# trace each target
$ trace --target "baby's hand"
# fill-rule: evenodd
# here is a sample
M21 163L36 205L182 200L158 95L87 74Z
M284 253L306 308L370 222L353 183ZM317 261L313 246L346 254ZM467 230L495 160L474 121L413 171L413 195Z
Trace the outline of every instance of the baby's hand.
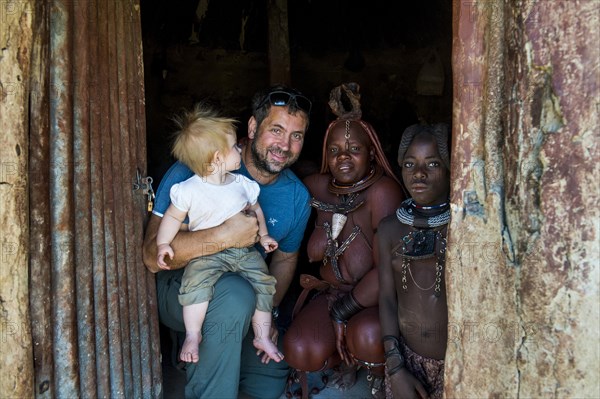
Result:
M157 263L160 268L166 270L170 270L170 266L165 262L165 256L167 256L172 260L174 256L174 252L169 244L161 244L158 246L157 257Z
M266 253L270 253L278 248L278 243L271 237L267 234L264 235L260 237L260 242L264 249Z

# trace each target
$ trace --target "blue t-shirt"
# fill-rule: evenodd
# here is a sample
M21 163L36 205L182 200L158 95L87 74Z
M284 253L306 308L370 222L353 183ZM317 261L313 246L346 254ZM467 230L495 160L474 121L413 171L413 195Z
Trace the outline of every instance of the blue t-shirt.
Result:
M279 244L278 249L283 252L292 253L299 250L311 210L309 203L310 197L307 189L297 176L289 169L284 169L273 183L265 185L259 184L260 190L258 201L264 213L269 233ZM170 189L174 184L179 183L191 177L193 173L189 168L180 162L175 162L165 174L157 190L153 212L157 216L162 217L170 204ZM242 161L240 169L234 172L245 176L254 181ZM257 248L264 255L263 247L257 244ZM187 217L184 223L188 223Z

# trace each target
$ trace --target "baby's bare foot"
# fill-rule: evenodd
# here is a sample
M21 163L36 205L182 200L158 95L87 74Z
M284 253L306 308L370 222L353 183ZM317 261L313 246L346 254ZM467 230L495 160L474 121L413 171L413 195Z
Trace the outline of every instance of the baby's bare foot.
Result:
M276 361L274 362L279 362L284 359L284 355L280 352L275 344L266 336L262 338L256 338L253 340L253 344L258 351L259 354L263 352L267 355L266 360L263 356L263 363L268 363L270 359Z
M202 336L200 332L196 332L194 333L186 333L186 337L181 350L180 356L180 360L187 362L191 362L196 363L199 359L199 351L198 346L202 340Z

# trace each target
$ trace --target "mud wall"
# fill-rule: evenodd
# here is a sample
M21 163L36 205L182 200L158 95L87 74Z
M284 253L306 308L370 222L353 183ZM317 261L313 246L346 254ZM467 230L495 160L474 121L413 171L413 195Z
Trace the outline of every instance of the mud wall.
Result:
M447 397L600 397L598 357L599 323L599 184L598 114L599 8L595 1L455 2L453 61L455 87L452 197L453 209L447 273L450 321L445 390Z
M9 3L3 3L0 8L0 200L0 360L0 390L2 396L9 394L14 397L33 397L33 358L31 332L29 324L28 253L29 249L28 184L27 174L28 164L28 114L30 61L33 41L32 25L34 0Z

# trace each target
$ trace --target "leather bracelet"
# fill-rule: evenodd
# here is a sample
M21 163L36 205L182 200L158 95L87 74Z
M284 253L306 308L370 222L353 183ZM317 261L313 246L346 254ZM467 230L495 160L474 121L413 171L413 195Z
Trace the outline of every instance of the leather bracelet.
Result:
M389 350L384 352L384 357L386 360L390 357L395 356L401 356L401 354L398 348L397 347L393 347L393 348Z
M399 363L394 367L388 370L388 375L390 376L398 372L405 367L405 359L399 349L399 341L397 337L389 335L383 337L382 341L385 343L387 341L393 341L393 345L392 348L385 350L384 355L385 360L386 364L389 359L393 358L397 358Z
M405 368L404 362L402 362L402 363L395 367L387 371L388 376L391 376L397 373L404 368Z
M399 340L396 336L390 335L386 335L382 337L382 342L391 341L389 340L393 341L394 346L398 347L399 345Z
M344 323L355 314L364 309L356 300L351 291L348 294L340 298L334 302L331 308L330 313L331 318L335 321L339 323Z

